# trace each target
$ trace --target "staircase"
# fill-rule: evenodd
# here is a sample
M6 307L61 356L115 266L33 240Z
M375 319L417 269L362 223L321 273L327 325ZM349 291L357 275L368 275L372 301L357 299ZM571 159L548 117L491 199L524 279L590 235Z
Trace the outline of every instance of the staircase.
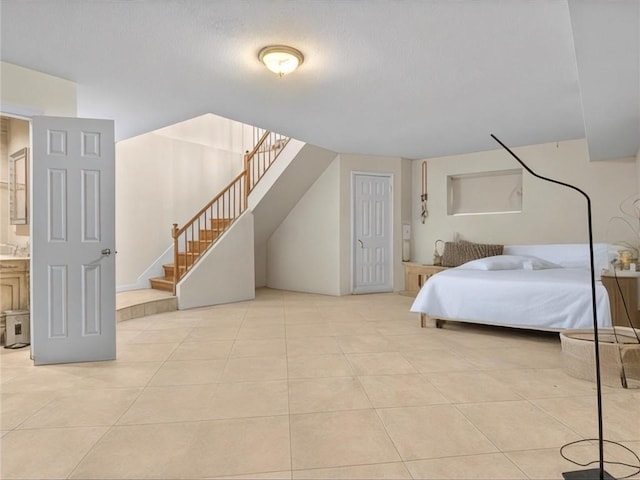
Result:
M151 288L174 293L174 277L181 278L186 272L197 260L200 255L206 251L209 247L232 222L233 218L215 218L210 220L210 224L209 228L199 229L197 240L187 240L186 251L178 252L176 263L162 265L164 276L150 279ZM174 232L177 228L177 224L174 224ZM178 272L175 271L177 265Z
M253 150L245 155L244 170L229 183L226 187L183 226L173 225L172 234L174 245L174 263L163 265L163 277L149 279L152 288L169 292L175 294L177 284L194 266L202 255L211 247L246 209L248 204L248 196L275 160L290 139L274 132L264 131Z

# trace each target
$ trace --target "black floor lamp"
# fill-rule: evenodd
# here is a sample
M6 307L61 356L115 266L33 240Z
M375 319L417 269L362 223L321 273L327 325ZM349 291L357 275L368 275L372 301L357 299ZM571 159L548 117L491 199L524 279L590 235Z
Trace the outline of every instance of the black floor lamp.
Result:
M573 185L545 177L537 174L532 170L508 147L494 135L490 136L512 155L525 170L535 177L556 184L569 188L578 192L586 198L587 206L588 234L589 241L591 285L593 321L597 399L598 437L599 461L599 468L566 472L562 473L565 480L577 480L586 479L593 480L598 479L600 480L615 479L604 470L604 453L602 401L598 329L596 307L596 292L594 260L592 226L591 201L589 196L581 189Z

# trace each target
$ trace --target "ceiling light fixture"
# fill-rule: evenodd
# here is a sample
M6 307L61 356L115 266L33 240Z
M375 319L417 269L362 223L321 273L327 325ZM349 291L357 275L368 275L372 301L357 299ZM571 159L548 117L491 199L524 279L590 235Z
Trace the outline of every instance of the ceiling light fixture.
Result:
M258 55L259 60L264 63L267 68L281 77L292 72L297 69L298 66L303 63L304 58L302 53L298 50L288 46L277 45L273 46L268 46L261 49Z

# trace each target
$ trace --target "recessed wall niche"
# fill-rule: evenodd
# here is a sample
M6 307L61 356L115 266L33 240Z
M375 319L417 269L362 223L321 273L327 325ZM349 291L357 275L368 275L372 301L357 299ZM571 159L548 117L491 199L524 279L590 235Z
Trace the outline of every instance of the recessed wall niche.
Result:
M523 190L522 185L522 169L505 170L453 175L447 177L447 214L456 216L461 215L471 215L517 213L522 211Z

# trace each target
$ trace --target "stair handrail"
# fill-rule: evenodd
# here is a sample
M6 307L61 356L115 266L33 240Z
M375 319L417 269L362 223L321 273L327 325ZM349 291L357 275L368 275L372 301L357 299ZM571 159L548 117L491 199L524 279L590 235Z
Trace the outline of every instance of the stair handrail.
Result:
M243 190L245 171L238 175L202 209L179 229L177 224L173 224L172 235L174 242L174 260L173 281L174 295L177 283L195 264L199 259L215 242L216 237L202 249L201 241L200 232L204 223L204 229L209 230L208 222L218 220L216 231L218 237L224 233L230 226L246 209L247 198ZM184 246L184 269L179 261L180 251L180 238L183 238ZM198 246L195 251L190 251L188 247L190 241L195 242ZM198 234L193 234L196 223ZM187 261L190 254L192 261ZM223 221L221 228L219 221Z
M177 222L173 224L171 233L174 243L173 292L175 296L177 284L196 263L206 251L214 245L221 236L247 208L249 194L278 156L291 138L269 131L265 131L252 150L244 155L244 170L239 174L219 193L179 229ZM207 212L211 210L216 203L227 196L231 198L231 191L233 191L233 205L226 205L230 217L224 217L225 204L223 208L223 226L215 238L202 249L200 236L201 224L200 220L204 215L204 223L207 224ZM179 242L184 235L185 253L184 269L182 269L179 260ZM189 230L191 234L191 240L198 244L197 252L191 252L192 257L191 262L187 261L189 252L188 245L189 239L187 234ZM274 142L268 149L261 149L266 143L269 138ZM198 237L194 235L193 231L195 223L198 223ZM208 221L215 218L220 219L218 206L217 216L213 218L213 210ZM236 205L236 199L238 192L241 200ZM265 152L269 152L268 158L264 158ZM275 148L275 155L271 154ZM261 164L260 165L261 155L263 155Z
M245 194L248 196L273 163L290 140L290 138L281 134L270 131L265 131L253 149L245 154L246 187ZM267 143L267 140L270 140L268 149L261 148Z

